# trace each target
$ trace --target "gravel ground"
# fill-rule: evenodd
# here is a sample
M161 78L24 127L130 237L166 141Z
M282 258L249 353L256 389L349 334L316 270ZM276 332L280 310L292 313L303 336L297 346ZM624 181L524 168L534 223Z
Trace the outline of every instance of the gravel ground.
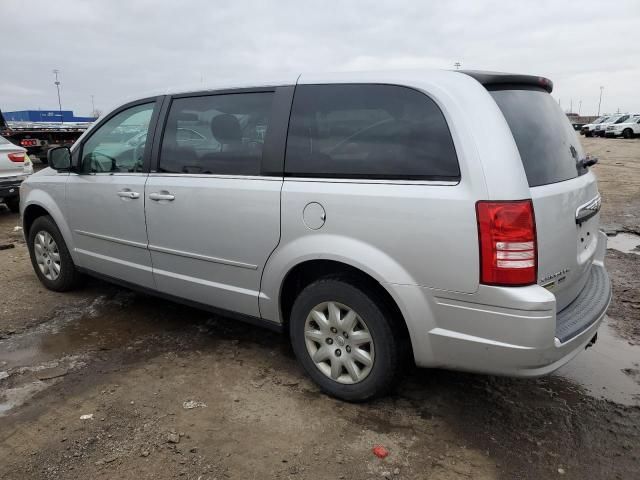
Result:
M221 479L281 478L338 479L576 478L611 479L640 478L640 309L640 255L609 250L607 261L615 289L609 319L597 344L555 374L541 379L513 379L431 370L411 370L392 396L368 404L354 405L333 400L320 393L298 366L284 336L89 279L80 291L63 295L43 290L32 272L26 248L14 228L19 217L0 210L0 246L12 243L15 247L0 251L0 479L150 478ZM587 150L601 157L596 170L604 200L602 223L630 231L639 227L640 141L584 139ZM385 445L390 455L382 460L372 454L373 445Z

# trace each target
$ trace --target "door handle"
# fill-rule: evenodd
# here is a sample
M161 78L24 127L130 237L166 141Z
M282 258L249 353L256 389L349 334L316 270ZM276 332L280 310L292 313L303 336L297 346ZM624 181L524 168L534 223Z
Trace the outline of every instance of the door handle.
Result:
M155 192L149 194L149 198L152 200L156 201L160 201L164 200L168 201L172 201L175 199L175 195L168 193L163 193Z
M123 198L136 199L140 197L140 195L138 192L134 192L129 190L123 190L125 191L120 191L118 192L118 196Z

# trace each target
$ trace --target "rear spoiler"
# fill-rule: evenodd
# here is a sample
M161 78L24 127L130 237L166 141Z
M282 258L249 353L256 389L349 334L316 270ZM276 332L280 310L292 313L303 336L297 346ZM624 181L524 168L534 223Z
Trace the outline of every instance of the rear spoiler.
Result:
M553 82L547 78L538 76L514 74L498 72L481 71L467 70L460 70L460 72L470 76L485 86L514 85L536 86L544 89L549 93L551 93L553 89Z

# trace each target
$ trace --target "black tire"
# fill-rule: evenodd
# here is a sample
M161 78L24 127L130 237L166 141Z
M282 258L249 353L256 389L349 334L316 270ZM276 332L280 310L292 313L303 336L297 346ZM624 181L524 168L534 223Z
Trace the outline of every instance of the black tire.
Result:
M367 293L366 289L362 288L357 280L339 276L320 278L303 289L294 302L289 323L291 340L294 352L307 373L320 387L324 392L334 397L351 402L359 402L383 395L389 391L400 378L402 359L401 348L404 340L399 328L395 327L392 310L383 303ZM306 320L313 308L324 302L336 302L353 309L366 324L373 341L375 353L372 366L367 376L356 383L348 384L340 383L326 375L316 365L307 349L304 332ZM332 343L332 348L339 345ZM348 373L345 368L344 375Z
M75 266L62 236L58 228L51 216L46 215L37 218L30 227L28 238L28 247L32 265L37 276L44 286L51 290L61 292L72 290L77 286L80 275ZM38 265L35 253L35 244L36 236L41 232L47 232L54 240L57 245L58 251L60 258L60 273L56 279L50 279L45 276Z
M588 131L585 131L584 135L586 136L584 137L591 137L593 136L592 132Z
M630 139L634 137L634 132L630 129L628 128L624 130L622 134L625 139Z
M4 201L7 206L11 212L15 213L19 213L19 202L20 200L18 196L7 198Z

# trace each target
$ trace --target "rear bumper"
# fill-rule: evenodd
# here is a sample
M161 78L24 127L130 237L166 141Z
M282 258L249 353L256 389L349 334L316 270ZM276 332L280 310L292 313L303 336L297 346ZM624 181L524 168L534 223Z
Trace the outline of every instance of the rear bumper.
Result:
M23 175L19 177L13 177L8 179L4 179L0 178L0 198L8 198L18 196L21 183L22 183L24 179Z
M417 365L500 375L531 377L545 375L559 368L584 349L594 336L605 315L611 299L611 285L602 261L607 244L605 239L599 246L599 259L592 264L589 280L575 300L560 312L556 312L554 294L537 285L516 288L482 287L473 296L421 289L425 297L425 308L420 312L416 311L419 300L417 293L405 286L403 297L410 303L414 316L408 320Z

